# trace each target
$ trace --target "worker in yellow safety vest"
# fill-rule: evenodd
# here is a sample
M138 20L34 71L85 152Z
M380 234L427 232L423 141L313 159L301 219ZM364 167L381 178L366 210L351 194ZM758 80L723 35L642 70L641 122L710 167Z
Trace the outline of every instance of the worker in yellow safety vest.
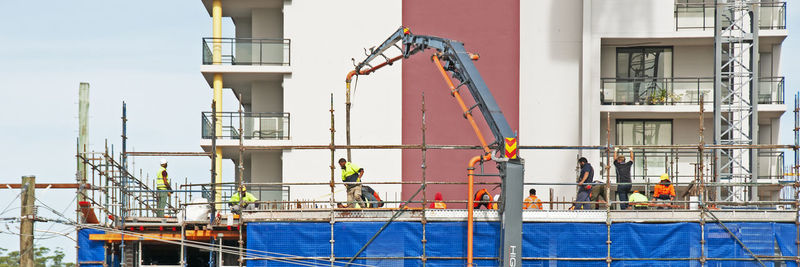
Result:
M230 206L231 204L231 209L233 213L237 214L241 214L242 207L245 207L247 209L252 209L257 208L258 204L257 201L259 200L254 195L248 192L245 185L240 185L238 191L232 195L229 201ZM245 197L239 197L243 195Z
M342 170L342 182L348 183L345 185L347 189L347 199L348 203L347 207L352 208L365 208L366 206L362 199L361 192L362 188L361 183L361 179L364 174L364 169L359 167L343 158L340 158L338 162Z
M164 217L165 209L172 190L168 176L167 169L167 160L162 158L160 164L160 168L157 174L156 184L158 192L157 193L157 210L156 212L158 217Z
M537 209L541 210L543 209L541 200L536 196L536 190L534 189L530 189L529 192L529 196L524 200L523 209Z

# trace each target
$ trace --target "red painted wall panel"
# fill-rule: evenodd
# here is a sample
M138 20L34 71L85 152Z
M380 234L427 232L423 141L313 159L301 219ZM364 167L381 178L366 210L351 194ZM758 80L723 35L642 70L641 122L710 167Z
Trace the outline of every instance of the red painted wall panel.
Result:
M462 41L468 51L480 54L480 59L475 64L495 97L512 128L516 130L519 124L519 0L486 1L476 0L443 0L439 1L407 0L403 2L402 23L415 34L432 35ZM421 94L425 93L426 108L427 144L479 145L478 141L455 100L450 94L443 79L430 59L431 51L404 60L402 67L403 95L402 144L418 144L422 143L421 122ZM428 181L466 181L466 168L469 158L481 154L480 150L428 150L427 155L427 171L426 176ZM421 151L404 150L402 156L403 181L421 181ZM432 200L435 192L442 192L446 200L466 200L468 195L465 185L430 185L427 189L427 199ZM486 139L489 143L494 139L479 111L475 109L473 113ZM420 186L415 185L404 185L402 195L407 200ZM474 104L471 95L464 89L463 94L468 106ZM496 173L495 163L485 164L485 171ZM487 187L494 193L500 192L491 185L476 185L475 190ZM475 181L498 182L500 178L479 178ZM464 208L465 204L447 204L452 208Z

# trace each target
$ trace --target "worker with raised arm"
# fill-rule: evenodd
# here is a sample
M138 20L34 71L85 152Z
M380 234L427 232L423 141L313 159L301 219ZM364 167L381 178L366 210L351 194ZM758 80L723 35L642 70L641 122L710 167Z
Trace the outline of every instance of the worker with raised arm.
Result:
M342 170L342 181L346 183L347 194L348 208L363 208L367 206L362 199L362 192L361 179L364 174L364 169L359 167L343 158L340 158L338 162Z
M253 209L257 207L257 203L258 199L252 194L248 192L246 186L242 184L239 187L236 193L233 194L229 200L229 205L231 205L231 209L232 213L241 214L241 211L245 209Z
M532 189L529 190L529 195L524 201L523 205L523 209L537 209L541 210L543 209L541 200L536 196L536 190L532 188Z
M576 197L576 202L575 210L587 210L591 209L591 206L588 202L590 201L590 194L592 186L594 171L591 165L585 157L581 157L578 161L580 168L580 173L578 177L578 193Z
M617 189L618 199L621 203L620 205L620 209L627 209L628 205L629 194L632 187L631 170L632 164L633 166L634 154L632 148L628 148L630 155L630 161L626 161L625 156L619 153L618 152L619 148L615 147L614 152L614 165L616 169L617 179Z
M157 174L156 184L157 186L157 212L156 210L157 217L164 217L165 209L172 190L170 182L167 171L167 160L162 158L160 164L160 168Z

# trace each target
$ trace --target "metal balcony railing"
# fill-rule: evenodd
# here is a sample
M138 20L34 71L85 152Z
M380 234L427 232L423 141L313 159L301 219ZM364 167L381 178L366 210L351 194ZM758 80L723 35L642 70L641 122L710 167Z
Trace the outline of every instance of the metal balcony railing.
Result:
M714 1L707 0L702 2L687 3L686 0L678 0L675 5L674 15L675 19L676 30L712 30L714 26L715 16ZM767 2L765 1L760 3L759 22L759 28L765 30L786 29L786 2ZM730 25L721 25L725 27Z
M290 114L281 112L269 113L254 113L248 112L242 113L241 117L242 125L240 125L240 113L236 112L218 112L218 119L222 126L222 130L217 137L220 139L238 139L240 135L238 130L242 128L242 134L244 139L268 140L286 140L290 139ZM212 138L212 112L202 112L202 139L208 139Z
M219 43L221 50L221 60L220 64L227 65L270 65L289 66L291 62L291 39L264 39L242 38L202 38L203 52L203 60L202 64L207 65L214 64L213 59L213 54L215 42Z
M713 103L713 91L714 85L712 77L690 78L686 77L658 78L642 77L644 78L601 78L601 105L698 105L700 101L700 95L704 96L704 103ZM759 84L758 104L784 104L784 77L760 77Z

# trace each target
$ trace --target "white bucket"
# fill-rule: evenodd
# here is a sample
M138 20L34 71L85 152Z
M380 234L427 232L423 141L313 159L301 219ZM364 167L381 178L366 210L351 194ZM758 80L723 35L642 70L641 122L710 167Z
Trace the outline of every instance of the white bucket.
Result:
M699 208L699 200L698 196L690 196L689 199L690 203L689 206L690 210L698 210Z

